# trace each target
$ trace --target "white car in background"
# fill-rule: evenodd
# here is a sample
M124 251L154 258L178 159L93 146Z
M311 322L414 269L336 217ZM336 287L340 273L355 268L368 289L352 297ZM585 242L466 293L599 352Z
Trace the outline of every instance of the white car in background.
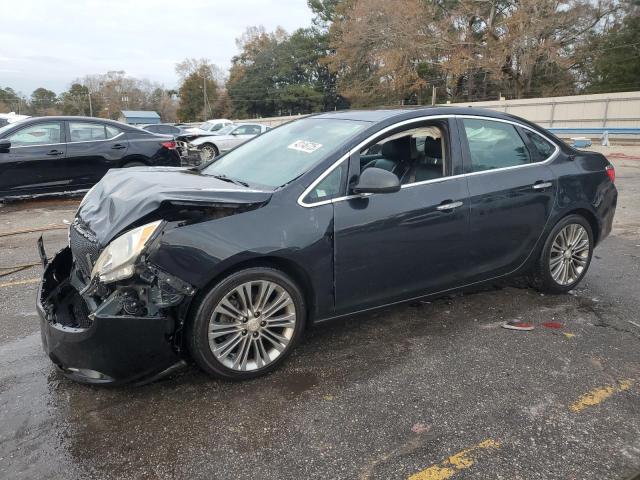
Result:
M186 133L197 135L208 135L216 133L223 128L233 123L233 122L227 119L215 119L211 120L208 120L197 127L186 128Z
M32 117L27 115L23 115L15 114L15 112L11 112L6 114L0 113L0 127L7 125L7 124L19 122L27 119Z
M194 148L198 150L202 161L206 162L227 151L268 130L270 127L261 124L247 123L241 123L226 128L218 134L198 137L190 142L190 149Z

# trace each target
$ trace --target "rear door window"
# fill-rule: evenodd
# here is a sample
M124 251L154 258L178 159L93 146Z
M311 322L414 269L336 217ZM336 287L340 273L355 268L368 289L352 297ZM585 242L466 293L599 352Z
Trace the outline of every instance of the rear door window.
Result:
M101 124L88 122L74 122L69 122L70 142L95 141L100 140L104 140L107 138L105 128L105 126Z
M482 119L463 119L464 130L466 135L470 157L470 165L467 171L474 172L485 171L528 164L531 160L527 147L514 126L508 123Z

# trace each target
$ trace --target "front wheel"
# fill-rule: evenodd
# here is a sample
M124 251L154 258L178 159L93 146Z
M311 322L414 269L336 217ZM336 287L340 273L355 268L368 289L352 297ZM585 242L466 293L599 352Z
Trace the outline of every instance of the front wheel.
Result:
M219 155L218 150L215 145L211 144L204 144L200 150L200 157L203 162L207 162L213 159Z
M189 349L193 359L205 372L217 377L241 380L256 377L272 371L282 362L300 340L306 319L306 309L303 296L299 288L287 275L275 268L251 268L234 273L212 288L197 304L187 332Z
M589 222L583 217L579 215L569 215L563 219L553 228L544 244L541 254L532 274L533 285L540 290L551 293L566 293L575 287L585 275L590 264L593 252L593 233Z

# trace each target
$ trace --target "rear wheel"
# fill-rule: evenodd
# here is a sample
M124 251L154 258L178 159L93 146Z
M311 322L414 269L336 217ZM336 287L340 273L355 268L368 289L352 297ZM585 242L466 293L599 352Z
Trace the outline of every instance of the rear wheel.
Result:
M593 252L593 233L589 222L583 217L579 215L570 215L561 220L551 231L546 241L532 275L533 285L540 290L551 293L565 293L574 288L584 277L590 264Z
M219 151L215 145L206 143L202 146L200 150L200 157L203 162L207 162L213 159L219 155Z
M283 361L300 339L306 318L306 307L300 290L290 278L279 270L259 267L247 269L234 273L212 288L196 306L188 331L189 350L196 363L206 372L214 376L230 379L247 379L262 375L274 369Z

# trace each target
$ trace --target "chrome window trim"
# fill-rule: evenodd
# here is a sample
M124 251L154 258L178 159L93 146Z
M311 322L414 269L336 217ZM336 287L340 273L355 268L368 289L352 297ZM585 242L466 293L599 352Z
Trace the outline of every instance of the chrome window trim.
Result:
M501 122L511 124L529 130L538 135L553 145L555 149L553 153L543 161L488 170L466 173L402 185L401 189L424 185L432 183L438 183L450 180L469 176L482 175L497 172L548 164L552 162L560 151L560 147L553 141L544 135L532 128L516 121L488 117L477 115L446 114L444 115L434 115L409 119L387 127L377 132L358 144L347 153L341 157L324 171L318 178L307 187L297 199L297 203L304 208L310 208L314 207L372 195L373 194L360 194L343 196L311 203L305 203L304 198L327 176L344 161L348 159L352 154L359 150L373 139L388 132L396 128L415 123L446 118L467 118Z

